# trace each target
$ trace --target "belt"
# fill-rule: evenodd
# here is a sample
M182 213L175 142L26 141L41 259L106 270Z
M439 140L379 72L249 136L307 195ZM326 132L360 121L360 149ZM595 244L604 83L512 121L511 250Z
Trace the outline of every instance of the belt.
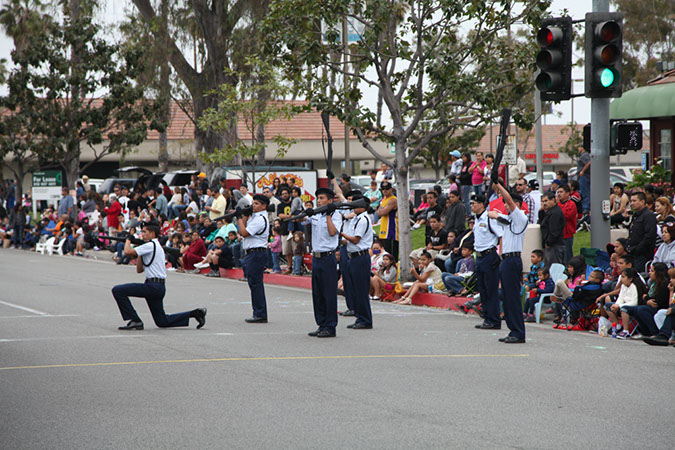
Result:
M145 282L148 283L154 283L165 284L165 279L163 278L146 278Z
M366 255L370 253L369 252L368 250L363 250L355 252L351 252L350 251L349 256L350 259L355 258L362 255Z
M251 253L266 251L268 249L265 247L258 247L260 248L255 248L244 250L244 255L247 255Z
M335 255L335 250L330 250L332 251L320 252L313 252L312 254L313 258L321 258L329 256Z
M511 252L507 253L501 254L502 258L511 257L519 257L521 256L521 252Z
M480 257L485 256L495 251L496 251L496 247L492 247L483 251L476 251L477 256Z

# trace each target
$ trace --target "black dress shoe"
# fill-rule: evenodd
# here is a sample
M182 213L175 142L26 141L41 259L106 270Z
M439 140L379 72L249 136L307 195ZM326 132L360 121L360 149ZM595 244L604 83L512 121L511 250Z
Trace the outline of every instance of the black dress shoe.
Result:
M318 335L321 331L322 330L318 329L317 330L309 332L308 335L309 336L314 337L318 336Z
M133 321L130 321L124 326L119 327L118 330L142 330L145 328L144 327L143 323L139 321L139 322L135 321L131 320Z
M355 323L347 326L347 328L354 329L371 329L373 328L372 325L368 325L363 323Z
M507 336L504 340L503 342L509 344L521 343L525 343L526 341L525 339L516 337L514 336Z
M199 329L201 328L206 324L205 317L207 313L207 309L205 308L199 308L193 311L193 317L197 320L198 324L196 328Z
M476 325L475 324L475 328L480 329L501 329L501 325L499 324L490 324L486 322L483 322L483 323Z
M317 337L320 338L336 337L336 334L334 330L333 332L326 330L322 330L317 333Z
M253 317L245 319L245 322L250 323L268 323L268 319L266 318L256 317Z
M650 345L659 346L668 346L668 337L662 334L658 334L658 335L651 337L646 337L642 340L646 343Z
M346 316L355 316L355 314L353 310L349 309L339 313L341 314L339 315Z

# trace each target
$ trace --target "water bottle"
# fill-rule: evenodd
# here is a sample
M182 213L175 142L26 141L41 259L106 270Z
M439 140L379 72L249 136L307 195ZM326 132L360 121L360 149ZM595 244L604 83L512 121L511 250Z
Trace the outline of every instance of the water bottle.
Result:
M433 293L433 287L434 283L432 279L430 278L426 280L427 288L428 286L428 291L429 293Z
M603 325L600 330L600 336L603 337L607 337L608 335L607 331L607 327L604 325Z
M615 338L617 337L617 325L616 323L612 323L612 337Z

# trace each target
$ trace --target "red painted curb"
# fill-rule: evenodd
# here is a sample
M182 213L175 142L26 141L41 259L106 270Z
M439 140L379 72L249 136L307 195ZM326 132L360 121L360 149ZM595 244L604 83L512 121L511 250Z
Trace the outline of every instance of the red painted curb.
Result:
M412 300L412 304L418 306L436 307L437 308L459 310L458 305L462 304L471 299L466 297L449 297L444 294L417 293ZM264 276L264 282L270 284L307 289L311 290L311 276L298 276L267 273ZM243 278L243 270L239 269L225 269L221 268L220 273L222 278L239 279Z

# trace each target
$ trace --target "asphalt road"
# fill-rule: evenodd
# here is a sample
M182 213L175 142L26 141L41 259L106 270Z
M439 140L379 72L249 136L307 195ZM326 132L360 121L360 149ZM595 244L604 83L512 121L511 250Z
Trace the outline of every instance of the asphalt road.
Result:
M675 348L650 347L641 342L616 340L586 333L553 330L550 323L528 325L528 344L508 346L497 341L505 332L475 330L476 317L433 309L374 303L374 330L346 330L347 320L340 321L337 339L312 339L305 334L315 328L308 290L267 286L270 324L247 324L242 320L251 314L247 284L238 281L169 273L166 312L208 307L207 325L203 328L157 329L143 300L134 301L147 329L127 333L116 330L122 321L109 289L115 284L142 280L132 267L111 265L108 252L96 254L101 260L39 255L13 250L0 250L0 447L10 449L33 448L433 448L675 448Z

